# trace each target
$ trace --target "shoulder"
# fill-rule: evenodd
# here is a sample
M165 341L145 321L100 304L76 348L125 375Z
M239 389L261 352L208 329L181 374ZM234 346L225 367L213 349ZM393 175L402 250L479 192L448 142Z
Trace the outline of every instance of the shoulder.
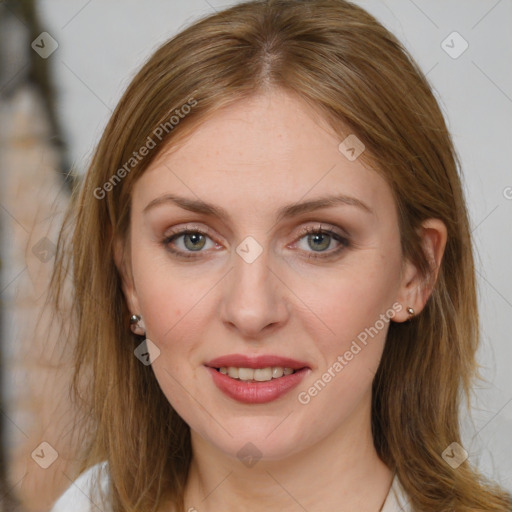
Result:
M108 489L108 466L106 460L89 468L80 475L68 488L55 503L50 512L68 512L72 510L74 512L87 512L100 509L103 510L100 501L100 495L98 490L100 487L105 495ZM110 512L107 509L103 512Z
M383 506L380 512L409 512L412 510L409 503L409 500L405 491L401 485L397 475L395 474L390 490Z

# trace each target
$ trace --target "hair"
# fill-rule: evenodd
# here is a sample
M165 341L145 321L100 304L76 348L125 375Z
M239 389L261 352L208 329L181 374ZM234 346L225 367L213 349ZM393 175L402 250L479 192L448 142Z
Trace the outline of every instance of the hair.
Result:
M403 258L413 261L429 284L433 270L422 249L418 228L426 218L439 218L446 224L448 239L433 291L422 313L408 322L390 324L382 359L373 383L372 431L378 456L397 474L414 511L507 511L512 509L512 497L476 471L467 460L454 470L442 459L442 453L453 441L462 444L459 429L459 410L464 398L469 406L472 379L479 376L475 355L480 337L472 243L459 170L461 166L444 119L428 81L401 43L373 15L345 0L256 0L245 2L199 20L159 47L132 80L110 119L79 189L75 191L59 240L52 287L57 310L70 317L63 292L66 276L72 276L71 312L75 367L71 390L88 417L87 436L81 455L81 470L106 459L110 478L109 496L113 512L156 511L167 498L181 511L191 455L190 428L175 412L161 390L150 366L141 365L132 351L144 339L130 332L128 311L113 253L115 239L128 240L132 187L162 148L171 148L206 118L229 104L278 87L309 103L342 139L348 134L355 134L367 148L359 158L383 176L391 189L397 206ZM143 159L133 154L150 141L154 146Z

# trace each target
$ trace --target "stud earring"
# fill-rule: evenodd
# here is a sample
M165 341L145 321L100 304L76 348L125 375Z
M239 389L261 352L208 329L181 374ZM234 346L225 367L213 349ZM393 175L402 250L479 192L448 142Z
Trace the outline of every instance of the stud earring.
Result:
M141 315L132 314L130 318L130 327L132 331L136 334L143 335L145 335L145 326L143 321Z
M407 312L409 315L409 319L411 319L414 315L415 313L413 308L409 306L408 308L407 306Z

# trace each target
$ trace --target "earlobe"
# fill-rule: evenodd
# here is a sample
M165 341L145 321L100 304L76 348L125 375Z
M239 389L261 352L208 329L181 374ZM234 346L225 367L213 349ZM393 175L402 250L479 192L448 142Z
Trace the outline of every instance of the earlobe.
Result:
M397 302L401 305L401 309L397 312L393 318L393 321L400 323L411 319L418 314L420 301L419 298L419 292L421 285L421 274L418 268L410 261L406 260L403 264L401 275L401 280L400 287L397 298Z
M142 315L134 314L130 316L130 327L132 331L136 334L141 335L145 335L146 333L146 328L144 322L144 321L141 316Z
M402 273L402 280L397 300L403 306L401 311L393 319L398 322L404 322L419 314L425 306L435 286L447 241L447 230L444 222L439 219L432 218L423 222L420 228L420 234L422 241L422 248L429 264L430 272L426 277L411 261L405 261Z

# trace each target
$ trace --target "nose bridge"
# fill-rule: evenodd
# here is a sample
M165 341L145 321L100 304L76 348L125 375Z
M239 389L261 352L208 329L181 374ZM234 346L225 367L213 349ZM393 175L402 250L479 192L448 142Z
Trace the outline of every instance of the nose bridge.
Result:
M274 275L271 265L272 258L268 248L263 246L252 237L246 237L236 248L232 255L234 268L227 281L223 301L222 320L234 325L246 334L254 336L268 325L283 322L287 314L287 310L282 283Z

